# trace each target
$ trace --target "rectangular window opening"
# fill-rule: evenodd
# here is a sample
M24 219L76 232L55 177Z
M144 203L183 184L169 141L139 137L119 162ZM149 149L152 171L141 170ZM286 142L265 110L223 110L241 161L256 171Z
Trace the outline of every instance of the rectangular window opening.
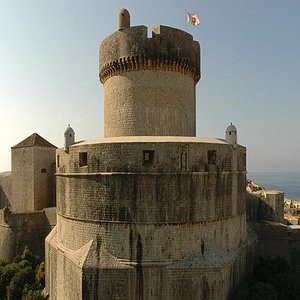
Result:
M79 165L80 167L87 166L87 152L80 152L79 155Z
M61 156L57 155L57 167L60 167L60 157Z
M155 150L144 150L143 153L143 163L146 164L151 164L153 162L154 158Z
M47 172L46 168L42 168L41 171L41 173L47 173Z
M208 150L207 155L208 164L212 164L215 165L216 163L216 150Z

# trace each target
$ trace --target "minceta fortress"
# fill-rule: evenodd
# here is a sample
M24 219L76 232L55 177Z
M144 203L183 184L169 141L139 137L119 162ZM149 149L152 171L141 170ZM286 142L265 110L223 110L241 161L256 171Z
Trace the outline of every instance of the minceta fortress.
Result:
M74 143L74 132L67 128L65 147L56 151L57 224L46 240L47 287L52 299L226 299L232 288L237 287L251 269L252 248L256 241L247 234L245 206L246 164L246 148L237 144L236 128L232 125L227 129L227 140L196 137L196 98L195 87L200 78L200 44L189 34L181 30L164 26L153 27L151 37L147 37L147 28L143 26L130 27L130 15L124 8L119 15L119 29L101 42L99 58L99 78L104 87L104 139Z

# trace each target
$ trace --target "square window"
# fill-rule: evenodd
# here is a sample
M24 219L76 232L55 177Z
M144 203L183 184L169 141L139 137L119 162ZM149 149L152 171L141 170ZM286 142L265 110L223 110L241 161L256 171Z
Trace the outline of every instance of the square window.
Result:
M154 158L155 151L153 150L144 150L143 153L143 163L146 164L151 164L153 162Z
M216 150L208 150L207 154L207 158L208 164L216 164Z
M47 173L46 168L42 168L41 171L41 173Z

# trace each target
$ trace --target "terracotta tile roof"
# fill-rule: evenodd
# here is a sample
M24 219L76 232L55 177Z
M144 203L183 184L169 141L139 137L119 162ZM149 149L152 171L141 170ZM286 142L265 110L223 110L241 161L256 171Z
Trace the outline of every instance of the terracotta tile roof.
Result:
M34 133L16 145L12 147L13 149L16 148L33 147L35 146L40 147L57 148L57 147L53 145L49 142L36 133Z

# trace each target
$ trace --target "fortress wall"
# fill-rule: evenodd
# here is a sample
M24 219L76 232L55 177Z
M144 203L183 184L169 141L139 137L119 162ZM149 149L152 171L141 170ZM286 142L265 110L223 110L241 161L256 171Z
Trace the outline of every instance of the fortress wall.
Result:
M10 208L11 207L12 189L12 176L10 175L6 175L8 176L0 176L0 209L6 207Z
M55 206L55 156L56 150L55 148L41 147L34 147L34 164L33 168L34 176L34 210L40 210L46 207Z
M54 227L56 224L56 207L48 207L43 210L47 219L47 222L51 225L49 226Z
M251 222L250 225L258 236L258 246L257 255L267 259L273 259L279 256L286 260L290 264L292 260L292 250L289 244L289 238L287 232L287 227L281 224L270 222Z
M60 162L57 168L57 173L84 173L107 172L162 172L192 171L196 172L201 171L223 171L227 172L234 171L246 171L245 157L246 152L244 147L219 143L221 144L206 142L164 142L163 137L161 142L116 142L112 143L108 142L104 139L102 143L75 145L71 147L69 152L66 152L62 149L58 149L57 153ZM87 152L87 166L80 167L79 162L79 155L83 152ZM153 160L149 163L145 163L144 158L144 152L153 151ZM209 151L216 151L214 161L209 161Z
M245 215L240 215L233 218L218 220L219 221L179 224L134 224L107 222L91 222L68 219L58 215L57 230L57 239L58 243L69 249L76 251L91 240L99 236L102 244L107 250L111 254L121 259L130 260L136 260L137 250L136 246L139 240L143 247L143 260L158 260L179 259L194 251L201 252L201 245L205 245L206 242L212 240L220 247L226 249L238 248L246 240Z
M284 223L284 195L282 192L270 191L266 191L265 197L260 195L259 193L254 194L250 193L246 193L247 217L248 220L253 221L257 221L264 220L281 223Z
M227 267L226 269L219 268L211 269L212 268L202 269L194 268L178 269L172 270L172 284L173 282L171 293L172 296L168 298L171 299L177 300L186 299L205 299L209 300L222 299L226 299L229 294L229 285L230 285Z
M130 72L122 74L122 76L114 76L108 79L104 84L104 97L105 101L104 120L105 127L104 129L106 137L115 136L137 136L141 135L164 136L196 136L195 95L195 84L193 78L177 72L149 70L144 70L137 72Z
M34 211L34 201L33 203L34 195L34 172L33 168L34 164L34 147L27 147L23 148L12 148L12 192L11 209L13 212L30 211Z
M68 258L65 253L58 250L56 254L56 260L58 267L56 271L57 278L56 279L56 285L57 289L56 294L56 300L65 299L82 299L82 270L81 266L76 263Z
M53 300L57 299L57 280L59 280L57 277L57 270L58 266L57 261L58 248L56 245L56 239L55 241L56 233L56 228L58 227L54 227L45 240L45 269L46 273L45 280L45 286L47 290L51 295L51 299Z
M3 257L9 261L11 261L13 257L19 254L24 250L25 246L28 246L30 250L33 254L39 256L42 260L45 254L44 251L44 241L46 237L50 232L53 227L49 223L43 211L31 213L8 213L4 219L4 212L1 210L0 227L0 257Z
M6 259L7 261L11 261L14 256L15 240L15 235L12 229L8 226L6 213L2 210L0 210L0 258Z
M288 242L289 248L291 255L291 261L292 267L297 268L295 269L300 270L300 227L294 227L293 229L289 227L288 230Z
M116 173L91 176L85 175L75 176L77 175L57 176L58 213L70 217L88 220L139 222L176 223L181 222L194 222L219 219L232 216L235 203L235 214L240 214L244 212L244 206L239 202L244 203L245 190L237 191L233 199L233 190L238 189L233 184L233 177L237 181L243 181L244 173L227 173L223 174L217 173L204 173L137 174L122 174Z
M280 223L284 223L284 194L283 192L271 191L267 191L266 194L266 198L265 200L268 205L272 208L273 213L273 217L271 221Z
M115 261L110 253L109 256L101 251L102 243L99 244L100 248L96 247L91 247L86 257L82 260L89 261L88 265L84 264L82 275L77 271L73 270L72 276L67 275L69 268L72 268L73 263L70 259L58 260L62 270L67 270L57 277L57 288L53 294L51 299L81 299L76 293L78 290L78 279L82 278L82 299L164 299L168 300L193 299L213 300L218 299L228 299L232 292L243 282L244 278L252 272L255 256L255 240L247 239L247 244L234 251L224 252L224 256L221 256L217 249L213 250L214 255L208 254L203 259L201 253L197 260L197 253L194 258L170 262L164 265L154 261L152 265L144 266L148 262L143 260L142 265L134 267ZM74 257L79 251L74 252L72 251L65 252L65 248L62 248L66 257ZM62 254L57 243L58 248L56 252L59 257ZM56 245L53 238L51 242L52 247ZM203 263L210 267L203 267Z

